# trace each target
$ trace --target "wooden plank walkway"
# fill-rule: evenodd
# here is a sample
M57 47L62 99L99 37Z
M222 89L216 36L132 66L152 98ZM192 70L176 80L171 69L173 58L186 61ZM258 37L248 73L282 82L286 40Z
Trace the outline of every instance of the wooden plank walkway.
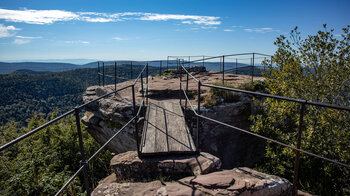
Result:
M197 151L185 121L183 113L179 103L163 102L155 102L148 105L145 117L145 122L142 137L140 149L141 155L152 155L175 154L193 154Z

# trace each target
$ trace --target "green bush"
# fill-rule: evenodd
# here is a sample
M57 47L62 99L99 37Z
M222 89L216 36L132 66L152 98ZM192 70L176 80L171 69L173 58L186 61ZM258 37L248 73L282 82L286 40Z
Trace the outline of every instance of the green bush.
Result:
M74 116L70 116L36 133L28 138L1 152L0 165L0 195L52 195L56 193L80 167L81 156ZM47 122L42 116L36 115L28 121L28 127L18 129L17 123L8 123L0 128L0 141L2 145L39 126ZM109 162L112 156L107 150L99 154L92 163L89 164L89 180L95 187L99 180L106 176L109 172ZM85 153L87 158L97 151L100 147L88 133L82 128ZM65 195L78 195L84 192L82 177L81 175L66 188Z
M339 39L334 37L333 30L328 31L325 25L323 30L314 35L302 39L296 27L291 33L292 42L284 36L280 36L275 43L277 50L272 59L274 64L279 65L275 68L270 68L270 74L266 76L266 90L269 94L332 104L349 106L350 90L350 60L349 56L350 44L349 26L343 29L344 32ZM307 105L303 120L301 149L345 163L350 165L350 112ZM350 170L338 165L303 154L300 161L298 188L314 194L329 195L350 195ZM299 109L300 105L292 102L280 101L268 98L261 102L256 101L261 107L261 114L250 117L253 122L252 131L290 145L296 146L296 137L299 124ZM276 144L267 142L265 160L259 168L265 172L285 177L289 180L293 180L293 165L295 154L292 150ZM271 61L265 61L267 66Z

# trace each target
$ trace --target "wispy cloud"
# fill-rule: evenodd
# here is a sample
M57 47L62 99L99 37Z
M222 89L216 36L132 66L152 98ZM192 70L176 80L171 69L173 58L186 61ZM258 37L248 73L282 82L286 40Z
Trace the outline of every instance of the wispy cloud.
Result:
M119 37L113 37L112 39L117 41L121 41L128 40L130 39Z
M148 13L138 12L105 13L93 12L73 12L62 10L16 10L0 9L0 19L2 19L11 22L21 22L31 24L51 24L55 22L64 21L75 21L98 22L114 22L131 20L150 21L167 21L172 20L177 21L181 21L181 23L186 24L210 26L221 25L220 17L212 16L185 15L171 14Z
M30 37L20 36L16 36L16 38L29 39L39 39L43 37Z
M209 16L205 16L185 15L165 14L148 13L144 13L143 16L140 17L140 20L160 21L175 20L179 20L184 21L181 23L188 24L208 25L220 25L221 23L221 21L219 21L220 17Z
M14 10L0 9L0 19L5 19L6 21L15 22L22 22L30 24L49 24L53 23L57 21L66 21L79 19L79 15L75 14L76 13L66 11L58 10Z
M13 43L18 45L27 44L31 42L31 40L29 39L15 39Z
M278 32L280 32L280 30L277 30L269 27L266 27L262 28L245 28L244 31L248 32L263 33Z
M20 29L13 26L6 26L2 24L0 24L0 38L9 37L11 37L15 35L16 31L20 30Z
M15 36L16 38L13 43L18 45L27 44L31 42L33 38L34 39L40 39L43 37L33 37L23 36L17 35L19 36Z
M236 30L228 29L224 29L223 31L228 32L232 32Z
M74 41L66 41L63 43L70 44L83 44L87 45L91 43L88 41L76 40Z

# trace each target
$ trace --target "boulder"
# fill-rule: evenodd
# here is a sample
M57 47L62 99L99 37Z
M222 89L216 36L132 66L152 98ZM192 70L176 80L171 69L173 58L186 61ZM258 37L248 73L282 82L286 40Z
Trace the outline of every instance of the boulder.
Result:
M140 158L136 151L131 151L119 154L113 157L110 163L112 171L115 173L118 182L125 181L131 182L140 181L148 181L161 178L166 179L177 179L188 176L206 174L220 169L221 163L220 159L212 155L203 152L198 155L186 155L151 157Z
M201 120L200 139L200 149L216 156L222 161L222 167L225 169L230 169L241 166L254 167L264 156L265 144L263 140L236 130L216 123L208 120ZM225 103L209 108L201 108L202 115L246 130L250 130L250 125L249 117L255 112L256 108L251 98L245 96L241 96L238 101L231 103ZM191 123L195 126L196 124L196 119L193 119ZM189 112L188 115L194 115ZM190 116L186 118L190 120ZM192 132L196 134L196 131Z
M144 183L117 183L114 176L108 177L108 180L103 180L92 193L93 196L108 195L154 195L165 196L172 195L176 196L185 195L227 195L264 196L272 196L289 195L291 190L291 184L288 180L275 176L259 172L245 167L231 169L229 170L219 171L208 174L188 177L179 180L175 182L169 182L155 181Z

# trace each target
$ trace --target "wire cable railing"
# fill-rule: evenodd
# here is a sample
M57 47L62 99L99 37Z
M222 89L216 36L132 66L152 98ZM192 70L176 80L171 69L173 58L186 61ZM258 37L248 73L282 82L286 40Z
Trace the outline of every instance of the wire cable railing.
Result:
M258 53L252 52L254 53L246 53L234 54L215 56L204 56L206 55L198 56L167 56L167 64L176 64L178 68L180 63L184 65L191 66L193 65L198 66L208 67L210 69L215 69L217 72L222 74L222 83L226 82L225 81L225 73L231 73L243 75L247 75L251 76L251 81L254 81L254 76L262 76L262 71L266 71L266 63L262 62L268 62L267 60L272 58L272 56L266 54ZM273 66L270 63L268 66ZM268 61L272 62L272 60ZM195 58L195 60L192 59Z
M180 92L184 93L185 101L185 109L187 109L187 104L189 104L192 111L196 117L196 146L199 150L200 119L204 119L233 129L253 136L264 140L269 141L288 148L292 150L296 153L295 157L294 166L294 172L292 188L292 195L296 195L297 188L299 164L300 154L301 153L324 160L349 169L350 165L345 163L312 153L301 149L301 138L303 123L303 118L306 106L306 105L310 105L341 110L345 111L350 112L350 107L334 105L330 104L310 101L279 96L263 93L231 88L208 84L203 83L197 78L187 71L183 64L179 64L179 68L185 72L180 71ZM293 102L300 104L299 111L299 122L297 136L296 147L292 146L265 136L260 135L252 132L220 121L201 115L200 107L201 101L201 86L205 87L214 88L229 91L242 93L247 94L254 96L264 97L269 98ZM188 96L188 86L189 76L198 83L197 92L197 108L192 104ZM182 78L182 73L186 74L186 86L184 89ZM180 95L180 105L182 105L182 101Z

